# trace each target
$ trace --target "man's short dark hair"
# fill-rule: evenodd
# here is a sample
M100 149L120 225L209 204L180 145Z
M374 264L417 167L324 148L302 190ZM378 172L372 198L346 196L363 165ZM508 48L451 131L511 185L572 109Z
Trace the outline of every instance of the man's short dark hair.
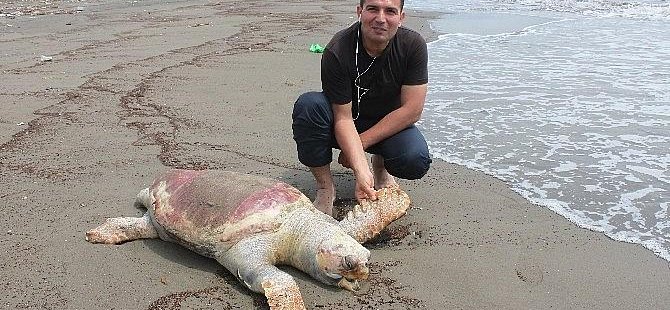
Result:
M400 9L403 10L404 4L404 0L400 0ZM360 6L363 7L366 0L360 0Z

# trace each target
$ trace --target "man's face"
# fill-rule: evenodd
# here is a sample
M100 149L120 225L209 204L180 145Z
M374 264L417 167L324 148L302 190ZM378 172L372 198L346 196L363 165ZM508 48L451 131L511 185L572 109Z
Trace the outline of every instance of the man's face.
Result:
M357 6L357 13L359 14L362 27L361 28L362 33L365 38L377 44L383 44L387 43L392 39L401 23L404 19L405 15L400 6L400 0L366 0L362 6Z

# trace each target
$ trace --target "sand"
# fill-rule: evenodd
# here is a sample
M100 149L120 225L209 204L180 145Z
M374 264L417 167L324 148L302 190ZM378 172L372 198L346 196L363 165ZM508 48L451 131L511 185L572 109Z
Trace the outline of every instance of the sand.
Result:
M134 241L118 246L93 245L84 241L84 233L108 217L141 215L131 204L137 192L148 185L156 174L169 168L225 169L280 178L314 197L310 174L297 160L291 132L291 108L296 97L304 91L320 89L319 72L320 55L308 52L310 43L326 44L333 33L353 22L356 1L90 1L0 3L0 236L0 309L266 309L265 298L244 288L218 263L161 240ZM544 208L530 204L497 179L437 160L424 180L400 182L414 202L409 214L392 225L382 238L368 245L372 253L371 277L359 295L322 285L297 271L288 269L297 279L309 309L662 309L670 305L670 265L641 246L616 242L599 233L583 230ZM335 167L339 204L351 203L353 177L344 168ZM411 12L406 24L432 37L425 20L431 14Z

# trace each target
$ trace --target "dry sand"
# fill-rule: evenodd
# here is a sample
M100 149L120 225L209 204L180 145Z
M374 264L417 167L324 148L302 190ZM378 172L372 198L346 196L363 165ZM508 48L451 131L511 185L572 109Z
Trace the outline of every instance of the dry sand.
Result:
M293 101L301 92L320 89L319 55L307 52L311 43L325 44L333 33L353 21L355 1L85 1L0 3L0 246L0 309L265 309L264 298L245 289L216 262L160 240L135 241L118 246L91 245L84 240L84 233L107 217L140 215L131 205L138 190L148 185L155 174L170 167L227 169L281 178L314 196L308 171L297 162L291 135L290 115ZM372 275L365 291L358 295L322 285L293 270L309 309L667 309L670 304L670 266L640 246L612 241L601 234L580 229L548 210L528 203L495 178L438 161L423 180L401 183L413 199L413 208L378 241L367 246L372 250ZM346 204L352 196L352 175L337 167L338 194ZM430 36L422 14L414 13L408 18L412 25ZM53 58L42 63L41 55Z

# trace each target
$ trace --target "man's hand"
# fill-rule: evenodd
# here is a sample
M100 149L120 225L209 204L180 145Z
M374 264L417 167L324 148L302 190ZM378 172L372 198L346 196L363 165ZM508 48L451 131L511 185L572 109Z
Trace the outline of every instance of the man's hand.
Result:
M375 200L377 199L377 195L374 186L374 178L372 173L368 170L356 175L356 183L355 194L356 198L359 203L364 199Z
M362 199L377 200L376 193L374 189L374 178L372 173L368 170L367 172L364 172L359 175L356 175L356 181L355 196L359 203ZM352 165L342 151L338 157L338 163L339 163L346 168L352 169Z
M368 199L373 200L377 199L376 193L374 189L374 178L367 161L361 140L355 126L351 113L351 103L341 105L337 104L332 105L334 120L334 131L336 139L341 148L341 152L337 161L345 167L353 170L356 178L355 195L357 200Z

